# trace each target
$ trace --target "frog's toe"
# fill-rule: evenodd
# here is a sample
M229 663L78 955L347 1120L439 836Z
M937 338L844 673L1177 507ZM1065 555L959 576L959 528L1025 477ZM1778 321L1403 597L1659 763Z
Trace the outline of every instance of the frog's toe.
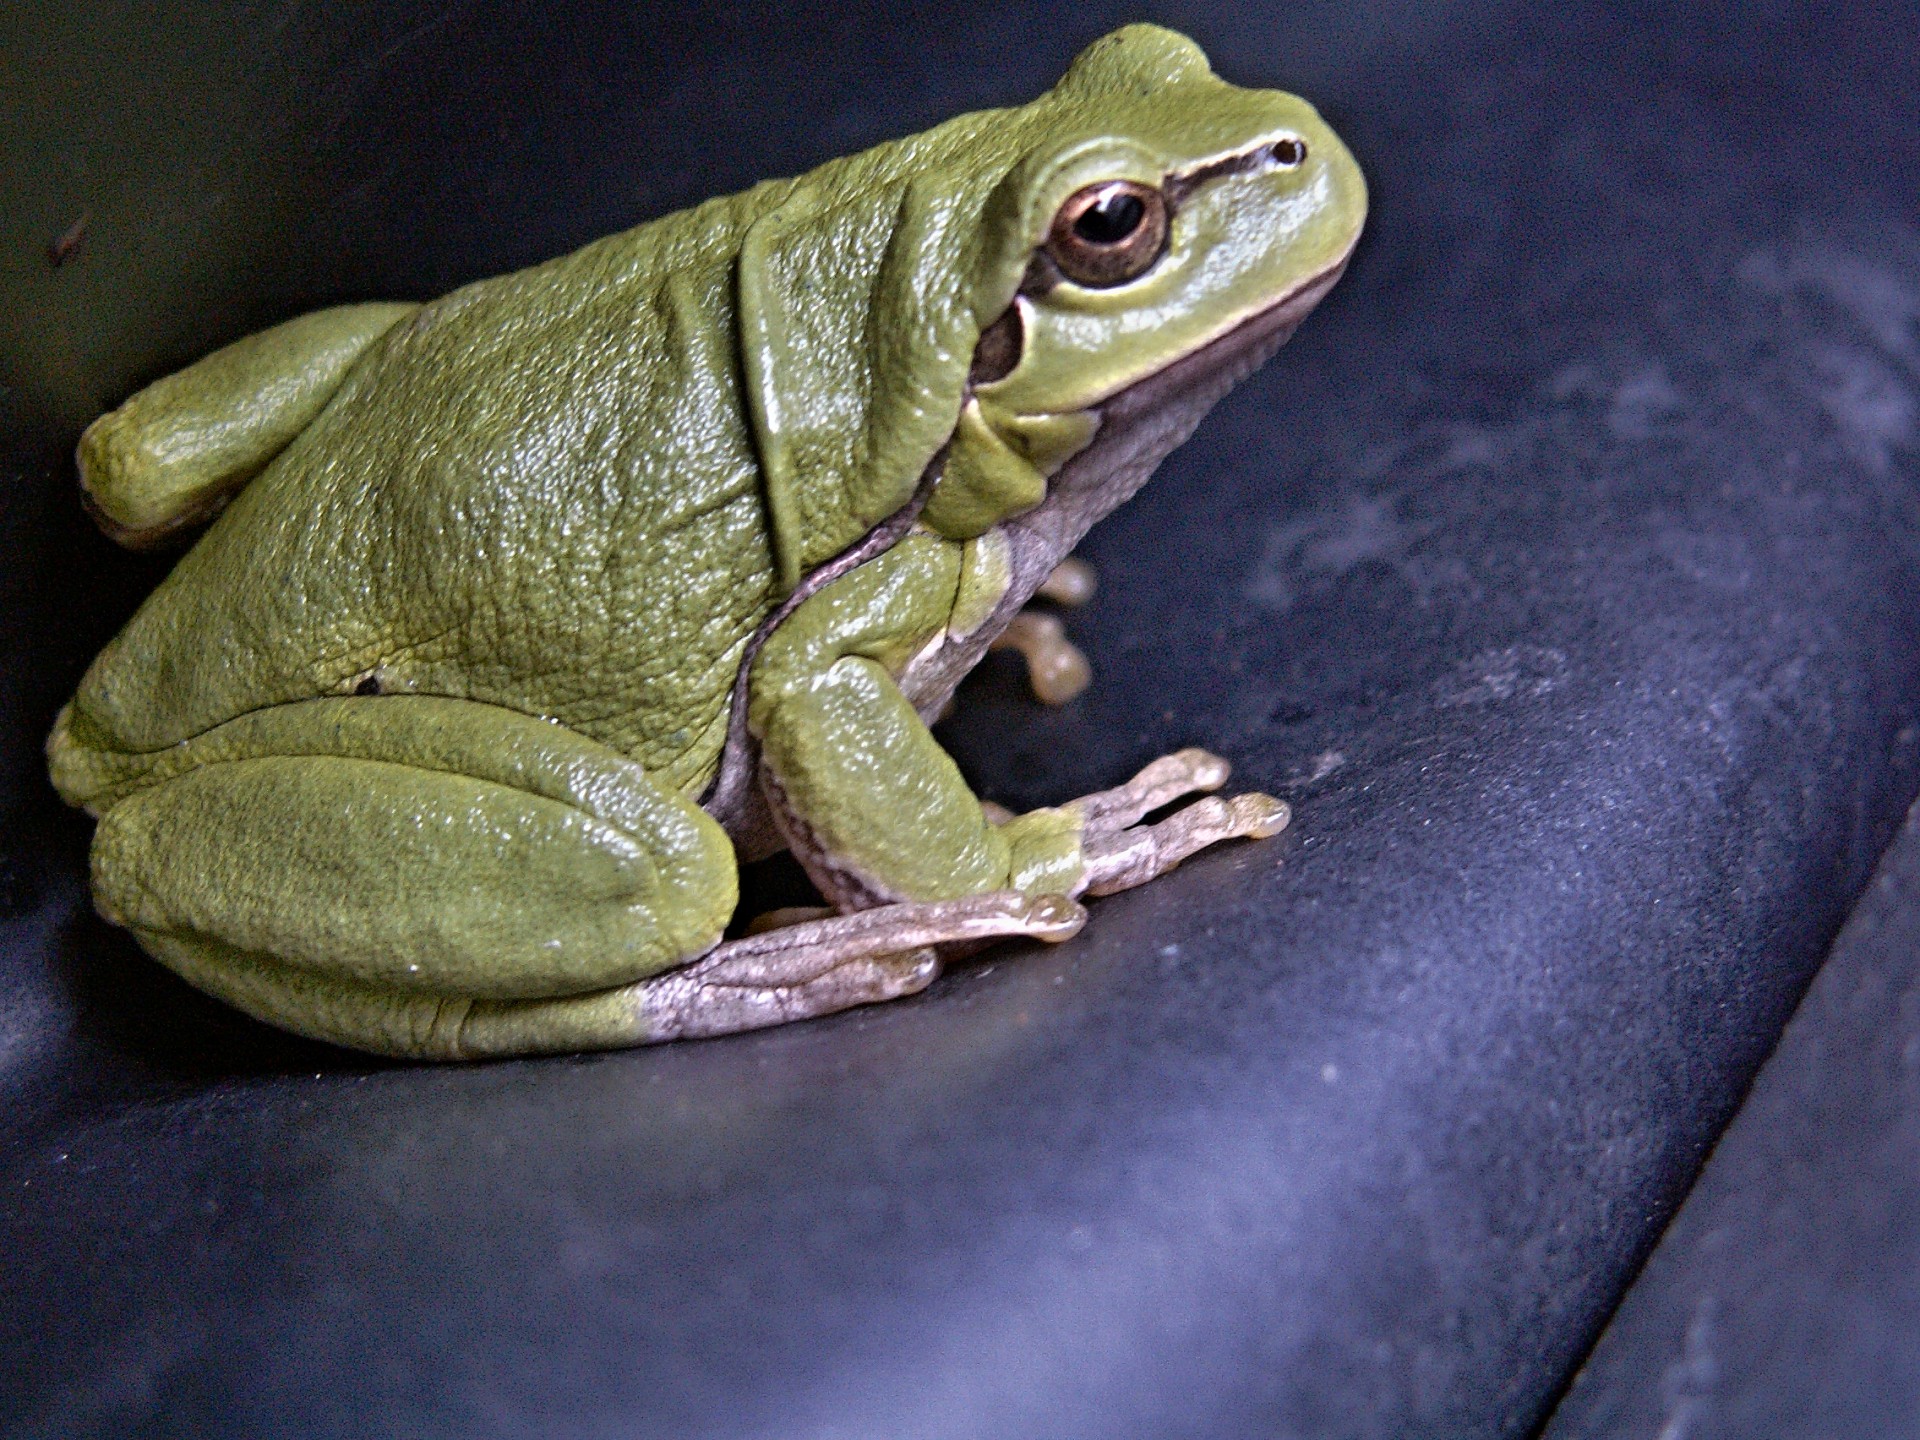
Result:
M724 943L697 962L633 987L643 1029L650 1040L705 1037L776 1025L897 998L924 989L939 973L943 954L965 953L992 940L1020 937L1054 941L1067 938L1085 924L1086 912L1068 897L1054 895L1034 897L1003 891L938 902L907 902L796 922Z
M1133 826L1149 813L1190 795L1209 793L1222 787L1232 771L1228 761L1203 749L1192 747L1155 759L1121 786L1084 796L1070 805L1082 815L1085 833L1089 840Z
M1092 670L1086 656L1067 637L1059 617L1043 611L1025 610L1016 615L990 648L1018 650L1026 664L1030 686L1036 698L1050 706L1064 705L1082 693L1091 682Z
M1201 748L1187 748L1156 759L1121 786L1085 796L1062 808L1078 812L1082 820L1081 843L1085 867L1080 881L1083 894L1104 895L1136 886L1172 869L1193 853L1229 838L1267 838L1285 828L1292 814L1286 802L1254 791L1224 799L1209 793L1224 785L1232 771L1228 761ZM1139 823L1149 814L1196 794L1204 797L1152 826Z
M1098 896L1133 888L1173 869L1187 857L1221 841L1238 838L1266 838L1283 830L1292 817L1289 805L1273 796L1252 792L1228 798L1208 795L1158 823L1108 832L1091 840L1086 846L1085 893Z
M1041 597L1069 607L1077 607L1090 601L1097 589L1097 575L1092 565L1081 559L1070 557L1059 562L1036 592Z
M934 946L969 945L1012 937L1061 940L1076 932L1086 919L1084 909L1058 894L1029 897L1011 889L934 902L902 902L796 921L724 942L690 965L648 983L667 989L675 981L688 981L705 988L798 989L845 965Z

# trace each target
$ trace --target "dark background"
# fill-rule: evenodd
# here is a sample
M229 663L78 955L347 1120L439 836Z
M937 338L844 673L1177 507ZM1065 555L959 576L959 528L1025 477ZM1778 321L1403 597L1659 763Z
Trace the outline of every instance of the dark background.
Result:
M1910 5L1556 5L324 6L16 6L0 22L0 674L0 1084L0 1434L17 1435L1517 1436L1543 1424L1771 1049L1919 781L1920 119ZM77 509L68 454L79 425L137 385L256 326L344 298L425 297L723 191L1048 86L1087 39L1143 15L1191 32L1230 80L1296 89L1318 103L1369 172L1374 217L1350 275L1295 340L1087 544L1103 593L1069 624L1099 676L1081 702L1044 713L995 659L942 733L986 795L1020 807L1110 784L1165 748L1203 742L1297 805L1295 827L1105 902L1067 947L999 952L908 1002L757 1036L603 1057L445 1069L386 1065L277 1035L191 993L91 915L84 897L86 826L46 790L38 743L85 663L165 569L94 536ZM1846 1433L1909 1433L1915 1169L1911 860L1896 854L1848 964L1855 1003L1810 1007L1706 1183L1569 1399L1555 1434L1818 1434L1806 1393L1864 1395ZM47 245L86 216L80 247L56 269Z

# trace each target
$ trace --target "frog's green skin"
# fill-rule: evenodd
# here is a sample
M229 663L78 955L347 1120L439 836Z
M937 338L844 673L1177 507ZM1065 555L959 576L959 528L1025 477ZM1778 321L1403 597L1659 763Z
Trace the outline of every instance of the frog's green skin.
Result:
M1281 342L1343 268L1364 216L1364 184L1349 154L1304 101L1219 82L1190 41L1139 25L1090 46L1053 91L677 214L429 304L353 306L289 321L159 382L89 428L79 456L91 507L120 539L148 542L230 505L90 669L48 742L55 785L98 817L92 876L100 909L191 981L289 1029L388 1053L451 1056L620 1045L766 1024L919 988L948 948L1004 934L1065 935L1081 918L1068 897L1136 884L1213 839L1275 830L1285 812L1263 797L1201 801L1157 827L1135 824L1149 808L1220 784L1225 765L1188 751L1114 792L994 824L923 724L1091 523L1130 495L1218 397ZM1113 178L1162 187L1175 198L1166 253L1137 280L1089 289L1036 259L1064 200ZM719 944L737 899L737 855L791 846L842 916Z

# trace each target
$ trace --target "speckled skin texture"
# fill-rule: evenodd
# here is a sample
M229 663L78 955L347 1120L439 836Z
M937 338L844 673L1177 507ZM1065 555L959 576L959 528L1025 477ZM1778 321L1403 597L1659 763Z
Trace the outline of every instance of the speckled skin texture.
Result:
M1019 808L1113 783L1169 747L1204 740L1297 807L1293 828L1098 904L1079 940L960 966L920 998L728 1041L487 1067L385 1066L269 1030L181 985L87 907L87 822L46 790L39 741L84 668L163 570L104 541L74 506L66 451L99 404L279 316L372 295L445 293L645 218L1050 85L1083 42L1142 9L1113 3L661 9L583 5L534 30L518 4L449 9L222 12L211 56L183 51L191 10L156 40L98 18L31 51L48 165L0 168L0 183L50 187L6 277L0 324L48 315L47 349L13 345L0 635L7 900L0 1164L0 1432L21 1436L322 1437L389 1426L428 1437L990 1437L1528 1437L1555 1403L1734 1111L1913 795L1920 705L1920 551L1907 307L1920 286L1914 8L1831 3L1155 5L1235 78L1310 95L1366 166L1375 205L1353 266L1308 325L1087 541L1103 589L1066 623L1100 678L1072 707L1038 708L1004 656L977 669L939 734L982 794ZM56 272L38 254L90 204L87 247ZM131 316L108 303L133 278L167 307ZM137 188L112 190L105 155L142 156ZM69 153L93 160L94 192L65 189ZM106 122L138 102L132 139Z

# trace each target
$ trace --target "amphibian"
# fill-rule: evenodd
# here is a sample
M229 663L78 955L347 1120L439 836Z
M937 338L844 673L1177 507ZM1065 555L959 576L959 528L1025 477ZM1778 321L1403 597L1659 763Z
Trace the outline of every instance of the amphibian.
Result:
M996 637L1036 635L1018 617L1091 524L1130 496L1218 398L1274 351L1341 274L1364 220L1365 186L1351 155L1303 100L1220 82L1191 41L1136 25L1092 44L1051 92L673 215L427 304L363 304L318 312L242 340L147 388L87 429L78 456L88 504L112 535L141 546L214 521L88 671L48 742L55 786L97 817L91 876L99 910L191 983L284 1028L377 1052L444 1058L610 1047L773 1024L920 990L953 951L1002 935L1063 939L1085 919L1077 897L1137 886L1215 841L1277 831L1287 809L1266 795L1200 798L1151 825L1147 813L1222 786L1226 763L1197 750L1164 758L1118 789L1011 818L982 805L925 726ZM837 913L723 941L738 895L738 863L788 846Z

